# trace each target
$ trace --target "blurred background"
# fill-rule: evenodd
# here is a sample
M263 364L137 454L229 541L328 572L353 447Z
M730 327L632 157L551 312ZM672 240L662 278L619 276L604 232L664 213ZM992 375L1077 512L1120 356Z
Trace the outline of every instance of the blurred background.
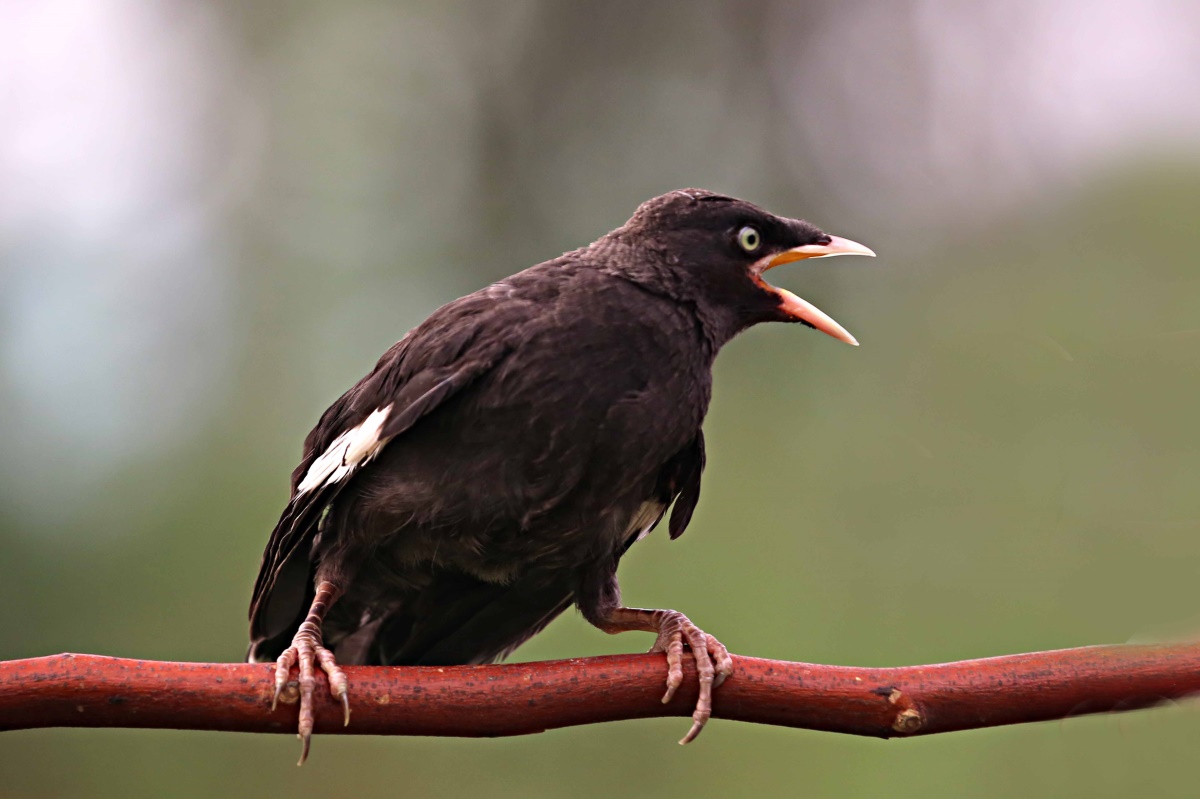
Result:
M1200 5L1106 0L720 2L190 2L186 0L6 0L0 11L0 660L71 651L174 660L235 661L244 655L248 593L305 434L324 408L368 369L384 349L440 304L619 226L643 199L685 185L725 191L871 245L879 259L838 259L782 269L772 279L829 311L863 342L857 350L792 325L752 330L718 359L704 498L685 538L651 535L622 564L626 598L634 605L681 608L740 654L841 664L898 665L1195 633L1200 627L1195 587L1200 566L1200 269ZM310 764L297 771L293 737L159 731L41 730L0 736L0 796L696 796L1193 796L1200 713L1174 708L892 743L715 721L694 746L678 748L683 719L610 724L508 740L318 738ZM539 659L644 650L650 636L604 636L570 613L516 654Z

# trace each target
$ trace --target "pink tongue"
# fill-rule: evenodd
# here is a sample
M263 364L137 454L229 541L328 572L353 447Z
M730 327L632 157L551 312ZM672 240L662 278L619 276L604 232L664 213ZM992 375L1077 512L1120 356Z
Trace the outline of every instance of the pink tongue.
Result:
M833 319L814 305L786 290L776 287L771 287L782 297L784 310L793 316L811 325L816 329L850 345L858 346L858 341L847 331Z

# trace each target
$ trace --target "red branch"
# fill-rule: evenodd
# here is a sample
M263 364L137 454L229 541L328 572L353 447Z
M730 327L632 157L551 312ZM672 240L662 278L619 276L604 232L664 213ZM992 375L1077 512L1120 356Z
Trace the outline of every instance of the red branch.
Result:
M873 668L829 666L736 657L734 674L715 693L713 717L887 738L1055 719L1082 714L1141 708L1200 692L1200 643L1100 646L924 666ZM694 668L687 673L683 688L671 703L663 706L664 657L649 654L474 667L347 667L354 715L350 726L342 727L341 711L325 690L318 690L315 730L319 733L461 736L519 735L574 725L640 718L690 715L696 696ZM274 665L175 663L67 654L0 663L0 730L46 727L126 727L294 733L296 721L295 705L269 710Z

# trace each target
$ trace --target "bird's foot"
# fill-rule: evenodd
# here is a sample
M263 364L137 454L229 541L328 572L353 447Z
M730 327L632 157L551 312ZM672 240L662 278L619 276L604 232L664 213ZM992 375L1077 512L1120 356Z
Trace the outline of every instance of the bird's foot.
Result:
M272 702L272 711L281 699L286 703L296 702L295 690L289 691L289 678L292 667L299 664L298 695L300 705L299 712L298 737L302 742L302 753L297 765L303 765L308 755L314 723L313 697L317 683L316 672L317 665L327 676L331 694L342 704L344 715L344 724L348 726L350 719L347 678L336 662L333 652L323 646L319 630L309 629L307 621L295 635L291 646L280 655L276 663L275 686Z
M704 632L680 612L671 610L655 611L658 630L658 637L650 652L662 652L666 654L668 667L666 683L667 689L662 701L666 703L670 701L683 681L682 658L685 644L689 648L696 663L699 681L699 696L692 716L693 726L679 743L687 744L698 736L711 716L712 708L712 692L733 672L732 660L725 646L713 636Z

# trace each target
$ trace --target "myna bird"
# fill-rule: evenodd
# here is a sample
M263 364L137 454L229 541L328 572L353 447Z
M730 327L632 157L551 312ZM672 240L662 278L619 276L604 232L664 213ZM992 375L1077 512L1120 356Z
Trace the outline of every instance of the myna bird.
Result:
M350 718L348 684L339 664L416 665L482 664L503 658L573 604L591 624L608 633L637 630L658 634L652 651L667 654L666 703L680 686L685 648L696 661L701 689L685 744L699 733L711 714L712 692L733 670L726 648L678 611L628 608L622 605L616 572L621 557L671 510L669 537L681 536L698 501L705 451L702 424L710 402L713 358L734 335L760 322L799 322L849 344L858 344L838 323L810 303L763 280L766 270L794 261L843 254L874 255L867 247L730 197L689 188L642 203L628 222L589 245L538 265L443 306L386 352L372 371L332 405L305 439L303 459L292 474L290 499L266 547L250 606L250 661L276 661L275 701L297 665L303 762L312 735L315 669L324 670L332 693Z

